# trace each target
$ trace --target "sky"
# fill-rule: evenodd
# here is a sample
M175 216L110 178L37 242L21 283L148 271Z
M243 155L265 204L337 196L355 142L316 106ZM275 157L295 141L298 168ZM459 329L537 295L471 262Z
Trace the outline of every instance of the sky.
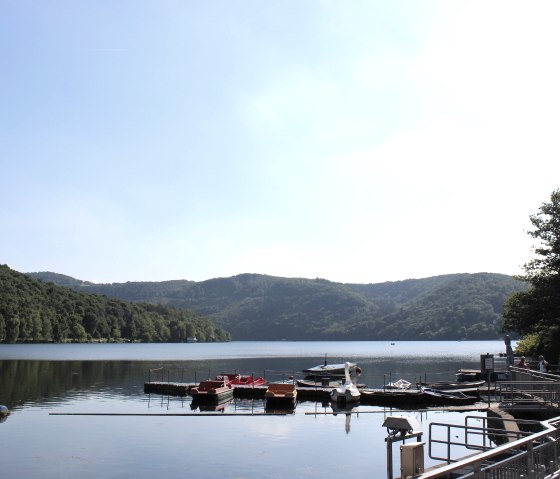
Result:
M459 1L195 0L0 0L0 262L19 272L50 271L100 283L184 279L198 281L250 272L285 277L320 278L346 283L377 283L448 274L486 272L520 275L533 250L530 218L560 185L560 28L560 1Z

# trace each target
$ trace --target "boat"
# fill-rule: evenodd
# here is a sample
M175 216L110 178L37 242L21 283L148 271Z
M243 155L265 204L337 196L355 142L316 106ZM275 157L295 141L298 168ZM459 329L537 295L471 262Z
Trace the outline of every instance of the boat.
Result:
M420 389L425 396L424 400L431 405L468 405L476 403L479 399L477 396L468 395L462 392L454 392L437 390L433 388L423 387Z
M324 378L318 378L296 379L297 386L304 387L311 387L315 388L320 387L331 388L335 388L341 386L342 382L334 378L326 377Z
M361 394L360 403L363 404L393 407L424 407L423 401L425 397L421 390L415 389L378 389L366 388L361 390Z
M349 362L334 364L327 364L327 359L325 355L324 364L319 365L306 369L302 370L302 372L306 378L311 378L334 377L345 378L345 365L348 363L350 366L350 374L353 375L360 374L361 372L360 368L354 363Z
M270 383L265 393L265 409L295 409L297 402L297 390L295 384L279 383Z
M425 383L421 382L417 383L417 388L425 387L440 391L462 392L471 395L478 395L480 387L487 383L483 379L478 381L451 382L443 381L429 383Z
M481 373L479 370L465 369L459 369L455 374L458 382L469 382L474 381L481 380Z
M331 396L331 401L335 403L344 405L359 402L361 394L359 389L357 387L352 381L350 375L350 363L346 361L345 366L345 383L336 388L332 389L330 396Z
M191 388L190 393L193 398L193 401L212 403L220 403L233 398L233 387L231 383L226 380L208 380L200 382L198 386Z
M403 390L410 389L411 385L411 383L403 379L399 379L398 381L392 382L389 383L384 386L385 389L394 389Z
M266 384L266 380L261 377L255 377L252 375L245 375L234 373L227 373L216 376L215 380L223 380L229 382L233 386L239 385L246 386L258 386Z
M417 389L372 389L366 388L361 390L361 394L360 403L363 404L393 407L421 408L431 406L456 405L468 405L476 403L479 399L478 397L465 394L461 392L442 391L424 387Z

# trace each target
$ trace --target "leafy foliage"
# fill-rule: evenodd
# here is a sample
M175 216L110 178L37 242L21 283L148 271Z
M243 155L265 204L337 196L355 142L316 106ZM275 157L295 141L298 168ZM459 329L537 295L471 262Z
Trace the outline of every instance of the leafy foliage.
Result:
M212 321L198 314L181 309L152 304L135 304L102 296L74 290L38 280L12 270L7 265L0 265L0 342L58 342L73 341L80 342L92 340L163 342L180 342L191 336L207 341L219 341L229 339L229 335ZM62 281L77 287L86 284L63 276Z
M218 278L201 282L181 281L127 283L98 285L81 282L76 286L80 291L87 291L128 300L158 303L192 310L211 317L239 340L314 340L495 339L500 337L502 305L508 295L525 287L524 283L505 275L486 273L449 275L376 284L341 284L322 279L283 278L256 274L244 274L228 278ZM33 273L38 278L45 273Z
M537 214L531 215L530 219L534 229L528 233L534 238L540 240L540 245L534 249L536 257L524 265L525 275L519 278L531 286L526 290L512 294L507 300L504 306L504 329L515 331L525 336L524 340L518 345L518 353L535 356L542 354L549 358L558 359L560 352L560 190L556 190L551 194L550 201L542 204Z

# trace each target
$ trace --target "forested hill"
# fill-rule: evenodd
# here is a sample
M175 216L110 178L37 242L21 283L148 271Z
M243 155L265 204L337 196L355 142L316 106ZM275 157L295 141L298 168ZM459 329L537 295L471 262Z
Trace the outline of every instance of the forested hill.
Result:
M164 342L180 342L191 336L206 341L230 340L229 334L221 328L217 327L214 321L197 313L165 305L132 303L82 291L77 291L48 282L44 282L15 271L4 265L0 265L0 342L12 343L17 341L54 342L74 341L81 342L93 340ZM49 280L59 279L63 284L80 287L83 283L61 275L53 275Z
M130 301L141 301L175 306L192 310L211 317L237 340L319 340L494 339L500 337L502 305L509 293L525 289L526 285L506 275L487 273L457 274L374 284L341 284L322 279L295 279L253 274L247 274L198 282L181 280L161 282L134 282L107 284L94 284L76 280L71 281L65 276L60 279L81 291L93 292ZM56 281L56 275L52 273L32 273L31 276Z

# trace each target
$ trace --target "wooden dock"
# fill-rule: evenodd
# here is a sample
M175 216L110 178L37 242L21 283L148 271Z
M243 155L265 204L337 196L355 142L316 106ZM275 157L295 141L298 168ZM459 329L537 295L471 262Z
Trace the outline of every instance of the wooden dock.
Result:
M192 388L198 385L195 383L148 382L144 384L144 392L149 393L185 397L189 395L191 387ZM365 405L375 405L389 407L405 407L424 408L428 405L416 400L404 402L387 396L384 401L380 401L375 395L363 393L360 399L360 404ZM298 401L307 401L326 402L330 401L330 395L333 387L308 387L296 386ZM263 385L256 386L248 385L235 385L233 397L247 399L264 399L268 385ZM474 405L464 406L454 406L460 410L462 409L467 410L480 409L484 405L484 401L482 400Z
M198 385L194 383L153 382L144 383L144 393L149 394L157 394L184 397L190 394L190 389ZM330 393L333 388L317 387L301 387L297 386L298 400L321 401L330 400ZM251 386L253 385L234 385L234 398L260 399L264 399L266 391L268 387L267 385Z

